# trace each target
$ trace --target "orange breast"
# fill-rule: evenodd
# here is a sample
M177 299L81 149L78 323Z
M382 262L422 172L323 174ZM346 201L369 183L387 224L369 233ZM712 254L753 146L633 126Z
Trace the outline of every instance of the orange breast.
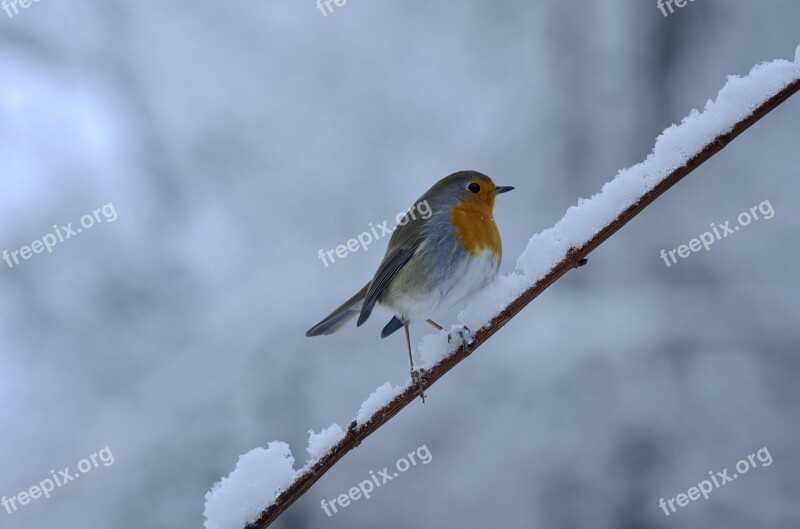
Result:
M499 257L502 253L502 245L501 238L492 214L492 204L488 203L466 202L452 208L451 219L456 231L456 239L462 243L465 251L474 257L478 255L485 250L489 250Z

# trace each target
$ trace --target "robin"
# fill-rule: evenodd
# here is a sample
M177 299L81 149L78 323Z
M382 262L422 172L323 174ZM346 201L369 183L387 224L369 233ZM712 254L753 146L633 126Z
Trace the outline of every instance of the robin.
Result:
M336 332L357 315L357 326L361 326L370 316L376 303L395 314L380 333L384 338L404 327L412 378L424 402L420 373L414 370L409 330L410 321L423 319L440 331L443 327L429 319L430 314L440 306L453 306L492 282L497 275L502 253L501 238L493 217L493 209L496 195L513 190L511 186L498 186L487 176L475 171L460 171L441 179L422 196L415 205L425 204L431 213L426 217L406 214L399 222L391 237L384 257L372 279L358 292L307 332L306 336L328 335Z

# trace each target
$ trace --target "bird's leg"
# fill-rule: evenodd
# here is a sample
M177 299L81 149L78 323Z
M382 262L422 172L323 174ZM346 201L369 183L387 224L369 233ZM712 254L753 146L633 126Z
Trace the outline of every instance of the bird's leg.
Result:
M427 319L426 322L430 324L430 325L434 327L438 330L443 330L444 328L435 322L430 319Z
M420 374L420 373L414 370L413 356L410 341L409 324L408 320L403 322L410 364L410 371L412 383L416 386L417 392L421 398L423 403L425 402L425 396Z

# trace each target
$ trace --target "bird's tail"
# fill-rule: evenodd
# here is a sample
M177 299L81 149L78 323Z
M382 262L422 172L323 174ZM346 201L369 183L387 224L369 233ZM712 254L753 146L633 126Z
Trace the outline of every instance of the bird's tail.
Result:
M361 290L313 327L307 331L306 336L312 336L332 334L336 332L354 317L360 313L364 299L370 283L367 283Z

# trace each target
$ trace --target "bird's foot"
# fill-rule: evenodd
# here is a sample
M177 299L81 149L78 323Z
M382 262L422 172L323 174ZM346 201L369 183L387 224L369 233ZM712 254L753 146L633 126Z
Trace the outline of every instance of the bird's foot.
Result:
M425 400L424 386L427 380L427 373L425 369L420 368L419 370L411 369L411 381L413 386L415 387L416 393L421 399L424 404Z
M473 338L470 337L471 333L470 329L466 326L464 326L455 333L458 337L460 344L468 346L473 342ZM453 334L449 332L448 337L448 343L451 343L453 338Z

